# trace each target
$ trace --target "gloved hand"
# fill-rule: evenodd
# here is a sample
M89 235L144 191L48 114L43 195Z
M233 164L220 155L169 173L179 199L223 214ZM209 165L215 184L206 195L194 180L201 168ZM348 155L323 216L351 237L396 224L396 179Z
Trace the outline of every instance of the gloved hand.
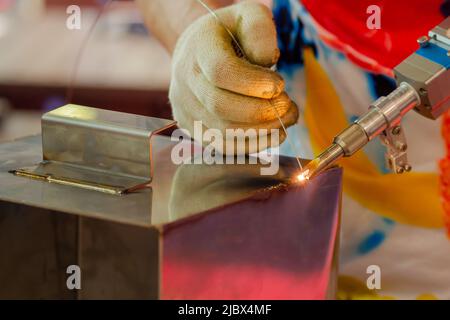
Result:
M298 116L297 107L284 91L284 82L280 75L268 68L277 62L279 54L275 27L270 10L266 7L256 3L242 2L216 11L220 19L234 35L243 49L248 60L237 56L230 36L222 25L210 14L206 14L190 25L178 39L173 55L172 76L169 96L172 106L174 118L178 121L179 126L186 129L193 135L194 120L201 120L204 128L219 129L225 138L225 129L267 129L269 133L268 143L270 143L270 129L279 129L279 144L286 138L277 116L277 111L286 127L296 123ZM251 153L276 145L276 141L272 141L272 145L258 146L258 143L250 143L247 139L244 153ZM233 153L226 149L225 154Z

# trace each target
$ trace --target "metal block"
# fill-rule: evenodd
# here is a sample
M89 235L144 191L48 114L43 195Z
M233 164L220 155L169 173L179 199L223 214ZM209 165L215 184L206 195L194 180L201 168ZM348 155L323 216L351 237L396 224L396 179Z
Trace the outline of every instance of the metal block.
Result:
M10 170L36 163L42 155L40 135L0 145L0 273L0 298L65 299L268 299L316 299L333 298L335 289L339 217L342 183L340 168L333 168L304 185L292 185L285 182L298 169L293 158L280 158L280 173L276 177L261 176L256 165L174 165L170 159L171 151L175 144L168 137L155 136L153 140L154 175L150 186L119 197L72 186L21 178L10 174ZM81 290L69 290L66 284L68 276L66 270L69 265L78 265L81 270Z

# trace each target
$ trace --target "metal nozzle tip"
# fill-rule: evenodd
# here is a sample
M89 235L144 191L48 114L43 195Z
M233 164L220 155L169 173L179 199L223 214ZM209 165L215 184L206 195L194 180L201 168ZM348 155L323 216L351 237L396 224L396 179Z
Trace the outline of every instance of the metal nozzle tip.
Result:
M332 144L329 148L327 148L324 152L314 159L307 164L302 171L296 178L300 181L309 180L316 176L333 164L344 155L344 151L340 146L336 144Z

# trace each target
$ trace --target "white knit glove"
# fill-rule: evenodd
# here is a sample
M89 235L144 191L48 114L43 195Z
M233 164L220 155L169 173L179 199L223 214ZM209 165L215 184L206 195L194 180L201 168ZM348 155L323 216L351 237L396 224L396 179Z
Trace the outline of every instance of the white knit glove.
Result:
M284 140L285 136L277 116L277 112L286 127L296 123L298 116L297 107L284 91L284 82L280 75L269 69L278 60L279 52L275 27L270 10L265 5L249 2L243 2L215 11L221 20L233 34L245 52L246 60L237 56L230 36L222 25L210 14L206 14L190 25L179 38L173 54L172 77L169 96L172 106L174 118L178 121L179 126L186 129L193 135L194 120L201 120L205 128L218 129L225 135L226 128L259 129L279 129L280 143ZM246 145L244 149L247 154L272 146L277 143L272 140L272 145L258 146L258 144Z

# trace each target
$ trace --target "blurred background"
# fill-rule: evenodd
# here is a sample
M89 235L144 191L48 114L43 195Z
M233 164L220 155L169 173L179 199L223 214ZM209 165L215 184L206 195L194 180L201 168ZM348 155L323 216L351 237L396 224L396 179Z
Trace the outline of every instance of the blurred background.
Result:
M170 58L166 51L152 36L143 25L142 19L133 1L115 1L105 7L102 15L92 33L87 37L99 12L107 1L91 0L0 0L0 142L40 132L40 117L41 113L66 104L68 94L71 98L71 102L94 107L165 118L172 117L167 95L170 78ZM81 7L81 30L69 30L66 26L68 15L66 11L68 6L74 4ZM77 57L85 39L89 39L79 61Z

